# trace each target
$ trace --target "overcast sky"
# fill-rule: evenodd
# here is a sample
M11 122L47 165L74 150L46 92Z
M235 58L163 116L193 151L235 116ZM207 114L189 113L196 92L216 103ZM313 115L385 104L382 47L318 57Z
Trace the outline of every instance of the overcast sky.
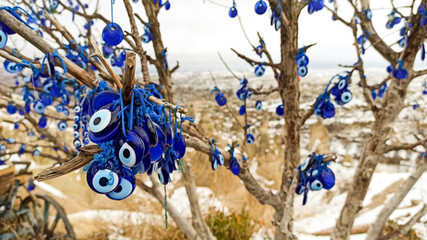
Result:
M208 1L198 0L170 0L171 6L169 11L161 10L159 17L164 44L168 49L168 58L171 66L179 59L181 67L180 71L192 71L225 70L216 52L220 52L232 69L241 70L251 69L249 65L235 56L229 49L233 48L255 59L259 58L251 49L244 35L237 18L228 17L228 11L232 4L232 0L216 0L219 5L212 4ZM339 64L352 64L357 61L353 42L353 38L350 30L338 21L331 21L331 13L325 9L309 16L305 7L302 12L300 19L299 36L299 43L300 47L314 43L318 44L309 50L307 54L310 59L309 68L334 68ZM270 24L270 10L263 15L257 15L254 10L254 5L259 0L236 0L238 12L248 36L253 44L258 44L257 31L262 35L274 59L278 61L279 51L279 35ZM381 36L386 36L387 43L393 43L399 39L398 31L404 22L390 30L384 27L387 20L387 15L392 10L388 0L375 0L370 4L373 11L373 22ZM128 18L122 0L116 0L114 7L114 17L124 30L129 30ZM372 67L386 68L387 64L373 49L369 49L364 57L367 66ZM340 15L351 18L352 8L345 4L340 7ZM110 20L110 4L101 4L100 12ZM142 3L133 4L135 12L144 13ZM395 0L396 5L403 5L408 4L409 0ZM152 52L150 43L143 45L150 52ZM347 1L339 0L340 4ZM100 24L101 31L104 24ZM144 31L140 27L140 32Z

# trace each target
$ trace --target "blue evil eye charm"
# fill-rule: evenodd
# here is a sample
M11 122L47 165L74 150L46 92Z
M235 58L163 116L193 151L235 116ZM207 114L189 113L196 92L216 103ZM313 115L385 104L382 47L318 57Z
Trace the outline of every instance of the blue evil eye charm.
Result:
M73 145L78 149L82 146L81 142L79 138L75 138L73 142Z
M145 32L142 37L142 42L144 43L148 43L152 41L153 40L153 36L151 32Z
M120 183L117 188L113 191L106 194L107 197L113 200L121 200L125 199L130 196L133 192L135 188L135 184L136 182L134 174L129 170L125 168L121 168L121 173L122 177Z
M261 100L257 100L255 106L256 110L259 111L262 109L262 104Z
M122 174L114 168L114 162L111 158L104 163L101 163L96 161L92 163L89 167L87 171L87 182L90 188L97 193L102 194L110 193L116 189L120 184L122 178Z
M47 118L43 115L42 115L39 120L38 123L39 127L42 128L46 128L47 124Z
M33 109L35 110L33 111L39 114L43 114L45 111L46 106L43 104L41 100L37 100L34 104Z
M79 131L74 131L73 133L73 137L76 138L78 138L80 135Z
M92 108L95 112L96 111L102 108L108 104L110 104L114 101L120 98L120 95L114 92L110 91L105 91L96 95L93 99L91 103L92 104Z
M56 10L57 9L59 4L59 0L51 0L50 3L50 7L51 11L54 10Z
M412 107L413 107L414 111L415 110L419 108L419 104L416 102L415 102Z
M14 123L14 129L19 129L19 124L18 123Z
M121 43L124 37L123 32L121 28L118 24L114 23L110 23L103 29L102 36L102 37L106 44L110 45L111 46L115 46Z
M234 3L233 5L229 10L229 15L232 19L233 18L237 16L238 12L235 6L234 7Z
M163 185L167 185L170 181L170 172L169 174L167 163L166 165L165 161L161 161L157 169L157 172L159 180Z
M215 99L217 103L219 106L223 106L226 105L227 101L226 97L225 96L222 92L218 92L215 97Z
M1 22L0 21L0 25L4 32L5 30L6 34L11 35L12 35L16 33L6 25Z
M145 123L142 127L143 131L144 129L147 136L148 136L149 142L149 147L152 148L157 146L159 140L156 127L155 124L148 115L145 115ZM140 136L143 138L141 135Z
M246 111L245 105L242 105L239 110L239 114L242 115L244 115Z
M173 149L176 155L177 159L183 159L181 158L185 155L186 149L186 145L185 140L181 133L177 133L174 138L173 141Z
M40 155L40 151L37 149L36 148L33 152L33 156L39 156Z
M55 107L57 112L59 112L59 113L64 111L65 106L63 104L59 104Z
M21 69L21 67L19 67L16 63L12 62L9 60L5 60L4 63L4 67L6 71L12 74L18 73Z
M276 109L276 114L280 116L283 116L284 114L284 107L282 103L281 105L279 105Z
M383 98L383 97L385 93L386 91L387 93L388 88L387 83L384 83L378 90L378 97Z
M116 106L113 110L113 102L104 106L92 115L89 121L89 131L90 129L89 136L90 140L95 143L101 143L107 141L111 139L115 136L118 131L120 127L120 121L118 116L117 116L120 111L120 106Z
M363 10L364 16L365 16L367 20L371 20L373 16L372 11L369 9L365 9Z
M257 77L259 77L263 76L265 72L265 68L264 68L262 63L260 64L256 67L255 68L254 72Z
M330 98L328 94L324 93L317 99L314 108L314 114L321 117L325 119L334 117L335 113L335 109L334 105L330 102Z
M11 103L9 103L7 107L7 112L10 114L15 114L17 111L17 107L15 106Z
M0 147L0 151L5 151L6 150L6 146L3 144L1 144Z
M375 90L371 90L371 96L373 100L376 100L377 98L377 92L376 94Z
M242 85L242 88L241 88L236 91L236 95L240 100L244 101L245 97L245 90Z
M246 143L249 144L253 144L254 142L254 136L252 134L248 134L246 138Z
M154 125L157 132L158 139L158 143L155 147L151 148L150 149L151 162L155 162L159 160L165 148L166 138L164 133L159 125L155 124Z
M297 61L296 61L298 66L307 66L309 62L309 58L303 53L301 53L297 55ZM298 50L301 51L303 50Z
M389 65L386 70L388 73L391 73L393 70L394 69L392 65Z
M118 158L122 164L128 167L133 167L141 162L144 155L143 155L145 151L145 146L142 140L136 132L134 131L127 130L126 132L126 136L121 136L118 142L119 144L118 146L119 148L117 152L118 156Z
M48 106L52 105L52 104L54 100L52 95L48 93L43 93L45 94L40 94L40 99L42 104L47 107Z
M109 44L104 44L102 48L104 57L107 58L112 54L114 53L114 49L113 46L107 45Z
M21 144L21 145L18 151L18 155L24 154L26 149L26 145L25 144Z
M238 175L239 175L241 169L240 166L235 158L232 158L230 162L230 168L233 174L237 176Z
M299 67L298 68L298 75L302 77L305 77L307 75L308 71L307 67L305 66L301 66Z
M335 101L336 103L340 105L344 105L348 103L352 100L352 94L350 90L346 89L344 91L340 92L340 94L336 96Z
M267 4L262 0L258 1L255 5L255 12L260 15L264 14L266 12L267 8Z
M66 130L68 126L66 122L64 121L60 121L58 124L58 129L61 131L65 131Z
M165 10L169 10L171 5L169 1L168 1L164 4Z
M149 169L147 171L147 175L150 176L154 173L157 169L158 162L151 162Z
M2 49L6 46L8 38L8 36L5 30L2 26L4 25L0 24L0 49Z

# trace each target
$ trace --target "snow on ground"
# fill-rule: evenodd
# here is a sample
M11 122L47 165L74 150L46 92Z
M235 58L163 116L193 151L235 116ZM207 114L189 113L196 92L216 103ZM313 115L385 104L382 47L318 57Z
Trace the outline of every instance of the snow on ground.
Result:
M222 211L227 214L229 210L215 196L212 190L206 187L197 187L197 194L199 198L199 206L200 204L202 214L205 215L208 213L210 208L213 208L218 211ZM174 190L173 194L168 201L172 202L176 206L183 216L188 217L186 218L191 218L191 212L186 192L185 187L181 187Z
M62 198L67 198L67 196L63 193L57 189L46 183L42 182L34 181L36 186L44 190L57 197Z
M164 216L156 214L152 214L141 212L131 211L113 210L109 210L103 209L105 210L92 210L84 211L72 214L68 214L68 218L72 221L76 219L82 219L91 220L94 222L100 222L108 224L124 226L136 225L140 225L144 223L159 224L163 224ZM126 221L117 221L120 219L126 219Z

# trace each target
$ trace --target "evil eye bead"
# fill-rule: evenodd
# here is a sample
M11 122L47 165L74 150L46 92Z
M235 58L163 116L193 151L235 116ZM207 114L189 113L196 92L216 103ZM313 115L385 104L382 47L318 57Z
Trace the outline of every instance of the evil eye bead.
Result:
M47 119L46 117L42 115L39 120L38 124L40 128L46 128L47 124Z
M217 158L212 158L213 160L211 162L211 166L214 171L218 168L218 163L216 159Z
M220 153L218 153L219 164L222 165L224 165L225 160L222 154Z
M335 176L332 170L327 167L328 166L323 166L322 168L321 179L323 186L324 189L328 190L332 188L334 186L335 182Z
M258 1L255 5L255 12L259 15L261 15L265 13L267 9L267 4L262 0Z
M76 148L80 148L81 147L81 143L80 139L76 138L78 139L74 139L73 143Z
M297 65L300 66L307 66L309 62L309 58L304 54L301 54L297 56Z
M348 90L346 90L346 91L342 93L340 99L342 102L343 103L345 104L351 101L352 99L352 93Z
M88 145L90 142L89 138L84 138L83 140L83 144L86 145Z
M279 30L281 26L281 22L280 19L277 19L275 22L275 30L278 31Z
M246 111L245 105L242 105L239 110L239 114L242 115L244 115Z
M89 135L92 142L96 143L100 143L109 140L115 136L118 131L119 127L119 121L117 115L121 108L117 107L112 113L108 108L104 108L99 110L93 114L89 121L89 128L90 132ZM112 107L112 104L108 105Z
M80 134L78 131L74 131L73 133L73 137L76 138L77 138L81 135Z
M169 10L171 5L169 1L167 1L164 6L165 8L165 10Z
M15 106L11 103L9 103L7 107L7 112L10 114L15 114L17 111L17 107Z
M103 29L102 36L102 37L106 44L110 45L111 46L115 46L121 43L124 37L123 32L121 28L118 24L114 23L110 23Z
M143 34L143 38L142 39L143 43L148 43L152 41L153 40L153 36L151 32L145 32L147 33Z
M60 104L59 103L56 107L56 111L59 112L63 112L64 108L64 105Z
M74 115L74 120L75 122L79 122L80 120L80 116L76 115L75 117Z
M232 18L236 17L238 13L237 8L236 10L236 6L235 8L234 6L230 8L229 12L229 16Z
M78 130L80 128L80 124L78 123L74 123L73 125L73 129L76 130Z
M57 9L59 4L59 0L52 0L51 3L50 8L53 9Z
M299 67L298 68L298 75L302 77L305 77L307 75L308 71L307 67L305 66L301 66Z
M235 158L233 158L230 162L230 168L233 174L237 176L238 175L239 175L241 169L240 166Z
M344 89L347 85L347 80L345 79L341 79L338 83L337 88L338 86L339 91L340 90Z
M3 28L1 24L0 27L0 49L2 49L6 46L8 38L8 36L6 32Z
M106 194L107 197L113 200L121 200L125 199L130 196L133 192L135 188L135 182L136 182L134 174L129 170L125 168L122 168L122 179L119 184L117 188L113 191Z
M319 180L314 180L314 181L310 183L311 190L314 191L318 191L322 189L323 187L323 185L321 181Z
M90 188L97 193L104 194L109 193L115 190L120 184L121 180L121 176L120 172L112 170L114 163L111 161L107 161L104 166L97 162L92 163L89 168L87 172L87 181Z
M9 60L5 60L4 63L4 67L6 71L13 74L18 73L21 69L16 63L12 62Z
M133 167L141 162L143 155L144 149L145 147L141 139L137 134L130 131L127 131L127 136L123 136L119 141L120 146L121 146L118 152L118 157L122 164L128 167Z
M253 144L254 142L254 136L252 134L248 134L246 138L246 143L249 144Z
M219 106L223 106L226 105L227 101L226 97L225 96L222 92L218 92L215 97L215 99L217 103Z
M255 106L256 110L259 111L262 109L262 104L261 100L257 100Z
M186 150L186 145L184 137L183 138L182 134L178 133L179 134L176 134L173 140L173 149L176 155L177 159L181 159L185 154Z
M276 114L280 116L283 116L284 114L284 107L282 103L281 105L279 105L276 109Z
M43 114L45 110L46 107L45 106L40 100L37 100L34 104L33 109L34 107L34 112L38 113L39 114Z
M170 174L166 165L167 164L161 164L161 167L157 168L158 177L160 181L163 185L167 185L170 181Z
M62 121L58 123L58 129L61 131L65 131L66 130L68 126L66 122L64 121Z
M256 67L254 71L255 75L258 77L259 77L263 76L265 72L265 68L262 66L260 65Z
M156 123L155 128L157 132L158 139L158 143L155 147L151 148L150 149L151 161L154 162L159 160L162 154L165 147L165 143L166 139L165 135L161 128Z

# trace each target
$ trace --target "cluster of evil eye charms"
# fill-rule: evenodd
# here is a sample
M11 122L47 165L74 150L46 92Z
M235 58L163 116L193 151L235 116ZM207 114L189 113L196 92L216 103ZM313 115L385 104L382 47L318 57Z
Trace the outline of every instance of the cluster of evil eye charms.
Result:
M388 13L388 20L386 24L386 28L388 29L392 29L395 25L400 23L401 22L401 18L395 15L397 13L393 10L389 15Z
M337 75L333 77L323 93L317 98L314 107L314 114L325 119L335 117L335 108L334 104L330 101L330 93L335 97L335 103L339 105L344 105L348 103L352 100L352 94L349 88L350 80L351 76L349 72L347 72L343 75ZM335 77L338 77L338 80L330 90L328 89L330 84Z
M238 11L237 10L235 1L233 0L233 4L231 8L229 10L229 17L234 18L238 15Z
M240 88L236 91L236 95L238 99L239 99L244 103L245 103L246 99L250 99L252 97L253 93L253 91L249 89L248 88L248 80L245 78L240 81ZM240 115L244 115L246 112L246 108L245 104L242 104L239 109L239 113Z
M133 90L131 103L125 105L120 93L107 89L97 92L91 92L83 102L80 111L81 122L87 120L88 130L88 136L91 142L96 143L103 151L95 156L87 170L87 182L91 189L114 200L121 200L127 198L133 191L135 187L135 175L145 173L150 175L157 171L160 182L165 185L171 181L171 172L178 170L177 164L181 165L181 158L185 155L186 147L185 141L182 135L182 121L193 119L180 116L181 132L177 130L179 126L175 111L175 132L171 123L171 113L168 117L164 108L148 102L145 97L151 95L154 91L158 97L160 95L153 84L145 89L136 87Z
M215 92L217 92L215 96L215 100L219 106L223 106L227 104L227 100L225 96L217 86L216 85L212 91L211 89L211 94Z
M308 191L319 191L322 189L330 190L335 184L335 176L332 170L328 166L329 162L325 163L322 162L324 155L313 153L309 155L302 164L297 167L298 173L298 184L295 190L298 195L304 194L303 199L303 205L305 205L307 201Z
M307 66L309 62L309 58L306 55L304 51L305 48L304 47L299 49L296 57L296 61L298 68L298 74L299 76L304 77L307 75L308 71L308 70Z
M392 64L387 67L387 72L392 74L392 75L394 78L399 80L404 79L408 77L409 73L403 66L403 61L399 59L398 62L398 66L397 68L393 68Z

